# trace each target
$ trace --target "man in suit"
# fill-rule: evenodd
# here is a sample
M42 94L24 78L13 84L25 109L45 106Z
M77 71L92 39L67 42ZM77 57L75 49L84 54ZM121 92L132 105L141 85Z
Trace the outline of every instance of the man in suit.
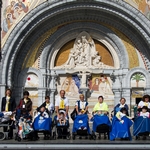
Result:
M1 107L1 112L8 112L9 111L14 112L16 107L16 103L14 98L12 97L12 93L10 89L7 89L5 93L5 97L2 98ZM14 138L13 137L13 125L9 127L8 137L10 139ZM3 128L4 132L7 132L8 130L8 128L6 127ZM12 123L13 120L10 120L9 123L9 124L13 124Z

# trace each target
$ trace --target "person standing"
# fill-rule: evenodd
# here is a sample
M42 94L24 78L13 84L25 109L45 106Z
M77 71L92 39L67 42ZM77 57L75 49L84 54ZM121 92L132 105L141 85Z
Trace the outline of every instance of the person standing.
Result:
M25 114L23 115L27 114L25 115L29 114L27 115L31 114L32 108L32 102L30 98L29 97L29 92L28 91L24 91L23 96L23 97L20 101L16 109L17 113L16 116L17 114L17 119L20 119L21 115L22 115Z
M16 103L15 98L12 97L12 93L11 89L7 89L5 93L5 97L2 98L1 107L1 112L8 112L9 111L14 112L16 107ZM12 121L14 120L10 120L9 123L10 124L12 124L12 126L9 127L8 137L10 139L14 138L13 137L13 124ZM3 128L4 132L7 132L8 130L8 128L6 127Z
M61 109L65 110L65 116L68 117L69 106L69 102L67 98L65 96L65 91L63 90L60 91L60 96L56 99L55 104L55 111L56 111L58 118L59 116L59 109Z
M59 110L63 110L66 112L64 114L67 119L68 117L69 105L69 101L68 100L65 96L65 91L63 90L60 91L60 96L56 99L55 104L55 111L57 115L57 118L60 118L61 117L59 111ZM62 138L62 135L67 135L67 129L66 128L62 129L64 130L58 129L58 138ZM63 136L64 138L66 137L64 136Z

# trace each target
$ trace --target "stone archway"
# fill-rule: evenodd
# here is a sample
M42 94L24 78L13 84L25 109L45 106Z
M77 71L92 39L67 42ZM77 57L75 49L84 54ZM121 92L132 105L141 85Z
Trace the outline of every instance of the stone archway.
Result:
M41 87L46 91L47 84L49 84L47 75L52 77L52 72L49 67L51 65L48 61L51 57L53 53L56 49L52 49L57 47L55 39L63 40L64 35L69 35L62 44L69 41L69 38L74 38L78 34L78 30L82 31L86 29L92 33L93 38L97 39L101 32L106 38L113 46L116 51L121 47L121 52L117 54L120 56L120 63L125 62L126 67L129 68L128 63L128 56L124 56L124 58L121 54L127 54L125 50L125 46L119 39L121 33L126 36L128 40L134 44L136 48L140 50L143 54L145 63L147 68L149 69L149 58L147 57L149 53L148 50L150 48L149 33L149 20L139 13L137 15L137 10L133 9L133 7L123 1L112 1L102 0L91 2L90 0L85 2L81 2L73 0L63 1L59 1L51 2L47 1L34 9L25 16L18 24L11 33L4 46L2 50L2 60L0 69L1 73L0 77L1 89L2 94L6 86L15 87L17 90L18 84L16 79L21 71L27 67L23 68L23 64L30 61L30 56L32 53L41 51L43 57L40 60L41 65L38 69L42 72L42 78L46 79L46 84ZM39 44L39 48L35 48L35 45ZM96 32L99 28L99 34L96 34ZM110 40L110 36L112 40L114 37L114 41ZM34 53L34 59L37 57ZM84 26L86 22L88 26ZM80 27L76 26L80 23ZM50 43L46 43L46 41L50 41ZM70 32L72 29L75 31ZM118 38L115 38L117 34ZM64 31L62 30L67 29Z

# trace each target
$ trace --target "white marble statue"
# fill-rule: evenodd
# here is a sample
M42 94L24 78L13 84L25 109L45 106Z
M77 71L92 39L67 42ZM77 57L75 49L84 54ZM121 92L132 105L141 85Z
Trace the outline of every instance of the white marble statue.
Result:
M110 68L114 68L114 67L106 65L102 62L101 63L101 58L96 50L95 44L93 40L87 32L81 32L77 38L76 39L73 47L70 51L70 53L68 59L63 65L55 67L55 68L72 69L91 69L99 69Z

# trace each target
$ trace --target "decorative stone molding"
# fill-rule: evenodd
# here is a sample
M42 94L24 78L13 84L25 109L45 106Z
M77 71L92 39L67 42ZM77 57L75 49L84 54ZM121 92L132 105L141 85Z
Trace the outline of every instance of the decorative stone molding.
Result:
M28 44L30 48L32 41L33 36L33 40L40 36L44 32L49 28L69 22L73 20L79 21L83 19L84 22L88 20L106 23L116 28L121 31L129 37L132 41L140 50L145 56L146 62L150 71L149 66L149 61L147 57L149 53L148 50L150 47L150 43L149 39L150 35L149 20L137 10L128 4L123 1L98 0L93 2L89 1L83 2L82 0L81 2L73 0L64 1L46 2L40 5L30 12L17 24L15 28L10 35L3 48L2 52L3 59L2 57L1 70L2 70L1 75L1 83L6 84L12 86L12 79L17 75L22 68L18 65L23 63L22 59L27 53L28 49L21 48L22 44L27 42L26 39L32 40ZM20 53L20 59L18 64L17 62L17 67L14 69L15 62L18 56L18 53ZM83 15L85 9L90 10L87 16ZM33 31L39 31L39 33L34 37ZM61 18L58 20L52 18L57 16ZM75 12L73 11L76 10L76 15L71 15ZM49 23L49 19L53 19L51 23ZM40 33L40 27L43 27L43 29ZM119 23L116 21L115 17L119 18L117 19ZM125 27L130 25L130 29ZM138 34L134 35L134 32ZM42 23L44 22L45 26ZM47 28L44 27L47 26Z
M143 68L138 67L131 69L126 75L124 81L123 85L124 83L124 87L129 88L131 88L131 85L130 84L132 75L136 73L141 73L145 76L146 80L146 88L149 88L150 86L150 75L148 71Z
M25 83L27 78L26 78L28 74L32 73L38 76L39 80L39 87L43 87L43 82L42 77L43 79L42 74L39 70L38 70L34 68L27 68L25 69L19 74L18 81L17 85L14 86L19 86L20 87L24 86L24 82Z

